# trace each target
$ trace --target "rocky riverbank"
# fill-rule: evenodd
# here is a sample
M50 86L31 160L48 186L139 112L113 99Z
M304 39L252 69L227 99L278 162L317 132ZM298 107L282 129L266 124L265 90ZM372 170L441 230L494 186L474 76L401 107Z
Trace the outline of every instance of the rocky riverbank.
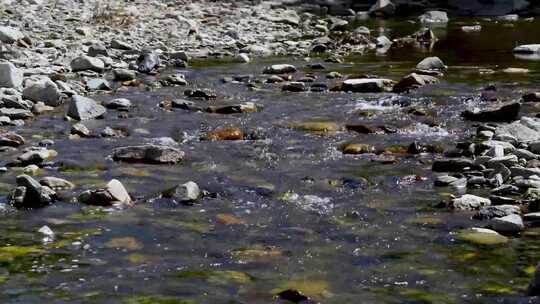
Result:
M131 297L132 287L147 281L146 289L175 295L179 284L200 302L215 302L224 298L253 303L273 301L298 303L325 302L346 303L368 293L369 304L405 299L443 303L462 298L506 295L537 296L539 279L531 280L538 257L527 245L538 232L540 214L540 130L537 58L539 54L535 19L514 14L459 20L441 10L421 11L405 19L394 17L396 5L384 0L336 18L321 2L317 11L285 1L22 1L3 1L0 10L0 131L2 212L7 218L1 228L7 245L0 247L0 285L6 282L6 303L28 299L17 276L35 272L47 276L46 286L59 286L55 291L48 290L39 297L65 297L74 300L75 290L88 297L110 298L105 290ZM484 267L498 286L470 286ZM509 252L526 256L499 261ZM127 303L145 303L155 298L141 297ZM459 51L462 45L474 44L465 55ZM121 284L110 277L123 277ZM494 43L494 34L504 37Z

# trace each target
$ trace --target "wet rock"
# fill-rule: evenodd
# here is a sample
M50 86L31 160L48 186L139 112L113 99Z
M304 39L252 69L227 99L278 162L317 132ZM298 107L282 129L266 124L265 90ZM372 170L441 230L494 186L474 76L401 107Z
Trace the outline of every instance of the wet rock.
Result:
M149 73L156 69L160 66L160 58L158 53L154 51L148 50L144 51L143 51L136 61L137 71L141 72L142 73Z
M490 229L478 228L475 227L473 228L461 231L457 236L458 239L476 244L483 245L497 245L504 244L508 242L508 238L499 234L499 233Z
M46 105L55 107L62 104L62 100L60 91L56 84L48 78L33 82L32 82L25 87L23 91L23 97L32 101L37 102L41 101Z
M251 113L256 112L262 107L251 102L247 102L247 103L236 105L232 105L220 107L210 107L206 109L206 113L207 112L211 113L226 114Z
M470 168L474 166L473 160L465 158L458 158L454 159L439 159L434 161L432 166L432 170L436 172L462 172L466 168Z
M103 106L109 109L126 110L128 110L131 106L131 102L129 99L123 98L118 98L110 100L102 102Z
M23 71L14 66L12 63L6 62L2 62L4 63L0 63L0 87L11 88L19 88L22 86L23 78Z
M304 82L288 82L282 86L282 91L293 92L303 92L307 90L306 86Z
M466 194L462 196L453 199L449 202L448 207L459 210L478 210L482 207L491 205L491 201L489 199L480 197L474 195Z
M518 21L519 19L519 15L515 14L509 14L500 16L499 15L496 19L501 21L505 21L509 22Z
M24 36L22 32L18 29L13 27L5 26L0 26L0 41L7 44L12 44L24 38Z
M1 131L0 134L0 146L4 146L17 147L24 144L25 143L25 139L21 136L15 133Z
M251 61L251 60L248 55L244 53L241 53L236 56L236 61L240 63L250 63Z
M516 233L522 231L525 227L522 219L520 215L515 214L511 214L506 216L498 218L495 218L490 221L490 225L491 229L501 233Z
M105 56L107 57L109 56L107 50L105 46L101 44L93 44L95 45L91 45L88 50L87 55L91 57Z
M461 113L462 117L467 120L487 122L489 121L494 122L511 122L519 119L519 115L521 107L521 103L512 103L493 110L489 110L473 112L468 110Z
M34 117L34 116L31 111L25 109L9 108L0 108L0 116L4 116L7 117L12 120L25 119L31 118Z
M15 161L9 164L11 166L24 166L32 164L40 164L49 159L57 155L57 151L47 149L45 148L41 148L33 147L23 153L17 157Z
M392 41L388 38L385 36L380 36L376 38L376 47L379 48L388 48L392 45Z
M160 79L160 83L164 86L184 86L188 84L188 83L183 74L175 74L173 75L168 75Z
M294 303L311 304L316 303L311 301L309 297L306 296L301 292L297 290L293 289L286 289L288 290L281 291L277 296L282 300Z
M85 71L89 71L88 70L100 73L101 72L105 69L105 65L103 61L97 58L92 57L84 55L71 60L71 68L73 72Z
M391 91L394 83L393 81L388 79L370 78L363 78L359 79L348 79L343 82L342 89L344 91L354 92L361 93L374 93L387 92Z
M427 75L423 75L415 73L411 73L403 78L394 86L393 91L397 93L405 92L411 90L416 89L425 85L430 84L438 83L440 81L435 77Z
M520 214L520 209L518 206L510 205L500 205L496 206L492 206L482 207L477 213L473 215L473 219L482 220L490 220L494 218L499 218L507 216L513 214Z
M434 56L432 57L427 57L417 64L416 68L423 71L424 70L428 71L433 70L439 71L446 70L446 67L447 68L439 57Z
M155 164L173 164L181 162L184 159L185 153L177 148L161 145L143 145L139 146L130 146L113 149L112 156L115 161L136 162Z
M370 7L369 12L368 10L369 15L376 16L383 16L385 17L394 15L395 11L395 4L394 4L389 0L378 0Z
M290 128L297 130L304 131L319 133L328 133L340 131L342 128L340 125L334 122L301 122L303 123L298 123L290 125Z
M73 189L75 187L74 184L64 179L55 177L45 177L41 179L40 179L39 183L44 186L46 186L56 191L63 190Z
M352 154L356 155L359 154L374 153L376 149L372 146L367 144L363 144L353 143L351 144L347 144L341 147L340 150L341 150L343 154Z
M115 81L130 81L136 79L136 72L131 70L125 69L116 69L114 70L113 71L113 76Z
M539 176L540 176L540 168L527 168L516 166L514 166L509 168L511 172L512 177L516 176L520 176L525 178L529 178L534 175Z
M441 176L437 176L433 184L437 187L452 187L458 189L465 188L467 185L467 178L459 178L447 175L443 175Z
M294 65L286 64L275 64L277 65L272 65L268 67L266 67L263 71L264 74L281 74L294 73L298 70L297 69Z
M244 135L243 131L238 128L230 127L226 127L228 128L220 128L210 132L201 137L203 138L200 139L212 141L225 140L242 140L244 139Z
M73 95L70 105L66 115L76 120L87 120L97 118L103 116L106 112L106 108L98 104L92 99L77 95Z
M522 45L518 46L513 49L513 53L522 54L531 54L540 53L540 44L529 44L527 45Z
M192 204L199 200L201 196L201 192L198 185L194 181L190 181L183 184L178 185L171 189L164 191L162 195L167 198L171 198L178 203L185 204Z
M32 165L34 164L30 165L29 165L23 168L23 173L29 175L35 175L39 172L40 168L36 165Z
M363 124L348 124L345 126L348 131L352 131L363 134L371 134L376 133L376 129L367 125Z
M184 91L184 95L188 96L190 98L207 100L216 99L217 97L216 93L208 89L196 89L194 90L188 90Z
M133 202L129 194L121 182L113 178L104 188L93 190L89 190L85 191L79 195L79 201L84 204L102 206L111 206L115 205L126 206L132 206Z
M522 100L525 102L540 102L540 92L532 92L534 93L529 93L522 96Z
M110 127L107 126L100 134L101 137L116 137L116 138L120 137L124 137L128 136L129 133L126 128L125 130L124 128L114 129Z
M434 23L448 23L449 20L446 12L442 11L429 11L418 17L418 18L420 22L425 24Z
M522 142L527 143L536 141L540 140L540 122L537 118L523 117L518 121L516 121L509 124L503 125L498 126L495 131L495 136L498 138L504 138L507 140L511 138L511 137L515 139L511 142Z
M80 123L76 123L78 124L73 125L70 132L71 134L76 135L83 137L89 137L91 134L90 130L84 125Z
M39 208L44 207L52 203L56 198L56 192L47 186L43 186L30 176L26 175L19 175L17 178L17 186L10 194L9 201L15 208Z

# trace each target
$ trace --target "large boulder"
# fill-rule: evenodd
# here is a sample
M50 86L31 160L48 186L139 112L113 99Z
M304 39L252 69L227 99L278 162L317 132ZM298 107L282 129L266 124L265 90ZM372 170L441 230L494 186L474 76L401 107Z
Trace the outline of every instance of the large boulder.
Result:
M360 79L348 79L343 82L342 86L342 90L351 92L368 93L373 93L388 92L392 90L394 82L392 80L379 78L362 78Z
M5 62L0 64L0 87L15 88L19 88L22 86L23 78L23 72L12 64L13 63Z
M61 94L59 89L57 85L51 80L49 78L45 78L37 81L31 82L24 88L23 93L23 97L29 100L36 102L42 102L46 105L51 106L59 106L62 102Z
M92 99L77 95L73 95L71 103L68 109L67 116L77 120L87 120L96 118L101 116L106 113L106 108L98 104Z
M147 163L154 164L172 164L181 162L184 159L185 153L177 148L163 145L150 145L132 146L121 147L114 149L112 155L114 160L118 161Z

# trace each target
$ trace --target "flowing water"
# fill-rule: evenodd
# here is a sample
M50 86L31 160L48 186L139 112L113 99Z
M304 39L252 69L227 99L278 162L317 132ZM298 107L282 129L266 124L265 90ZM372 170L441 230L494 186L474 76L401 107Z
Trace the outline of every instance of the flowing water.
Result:
M481 33L465 33L459 28L471 20L458 20L434 30L439 39L432 50L398 49L384 55L368 54L346 58L345 63L325 63L327 71L310 71L302 58L274 58L247 64L196 62L191 69L168 71L185 73L191 87L210 88L219 94L214 104L256 103L265 107L257 113L227 115L165 110L157 106L161 100L183 98L184 87L149 89L132 88L94 97L98 100L127 97L136 105L125 119L110 109L105 119L85 122L90 129L100 131L106 126L128 129L128 138L69 139L70 122L63 120L64 109L41 117L15 130L28 139L30 146L45 138L54 140L57 168L44 169L39 175L63 177L77 184L75 192L102 185L111 178L121 179L138 203L135 207L117 212L63 201L39 210L13 211L5 206L0 226L0 303L270 303L277 292L292 287L323 303L526 303L526 288L540 255L540 229L529 229L505 245L483 246L456 240L457 230L485 224L470 219L472 213L458 213L432 207L451 193L452 189L434 189L430 161L439 154L410 155L397 153L397 163L387 164L376 161L372 155L343 155L337 148L350 141L398 150L414 141L449 148L475 131L472 124L463 122L458 113L464 109L485 104L479 97L482 88L494 83L502 100L511 100L540 87L540 61L513 57L511 50L516 44L540 43L540 22L517 22L513 27L483 20ZM335 83L324 78L328 70L349 74L372 74L398 80L429 54L439 56L450 67L440 84L425 87L410 94L283 93L275 86L255 83L256 90L242 83L222 82L223 77L250 75L258 79L263 66L273 63L292 63L306 71L316 74L321 82ZM114 147L144 143L163 136L175 138L187 155L185 162L177 165L154 165L115 163L108 157ZM285 127L293 123L308 121L384 125L399 130L392 134L360 134L342 131L319 134ZM192 180L214 195L193 206L176 205L165 199L153 199L162 189ZM199 142L202 132L226 125L264 134L263 140ZM415 32L417 24L387 22L370 24L370 28L385 28L388 36L397 37ZM13 169L0 176L0 188L6 196L20 171ZM531 69L528 74L507 74L499 71L510 66ZM56 233L51 240L36 231L45 224ZM408 114L411 107L425 109L426 116ZM479 69L494 69L495 74L480 74ZM527 106L524 111L534 116L535 106ZM4 163L14 155L4 152Z

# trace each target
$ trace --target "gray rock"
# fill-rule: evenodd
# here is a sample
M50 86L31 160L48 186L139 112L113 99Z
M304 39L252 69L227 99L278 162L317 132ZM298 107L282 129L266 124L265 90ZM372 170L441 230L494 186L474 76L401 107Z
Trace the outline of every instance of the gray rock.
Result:
M23 78L23 71L14 66L13 64L8 62L3 62L5 63L0 63L0 87L15 88L19 88L22 86Z
M489 199L480 197L474 195L466 194L460 197L452 199L449 204L450 208L461 210L478 210L482 207L491 205L491 201Z
M363 78L359 79L348 79L343 82L342 89L344 91L363 93L373 93L388 92L392 90L394 82L388 79L374 78Z
M104 56L108 56L108 54L107 50L105 46L101 44L95 44L90 46L87 54L91 57Z
M23 33L19 30L15 28L6 26L0 26L0 41L9 44L11 44L23 38L25 38L24 37Z
M372 5L368 11L369 15L378 16L390 16L394 15L396 6L389 0L377 0L375 4Z
M160 60L158 52L147 50L142 52L140 56L138 57L136 62L137 70L142 73L149 73L156 69L160 66Z
M11 120L26 119L34 117L34 116L31 111L25 109L9 108L0 108L0 116L6 116L10 118Z
M73 72L84 71L90 70L96 72L100 73L105 69L105 65L103 61L97 58L92 57L84 55L76 58L71 61L71 68Z
M116 98L118 99L114 99L106 101L103 102L103 106L104 106L109 109L113 109L126 110L130 108L131 106L132 105L130 100L125 98Z
M508 155L506 156L498 157L494 157L485 163L486 167L490 168L494 168L496 167L495 163L503 164L507 167L509 167L514 166L518 164L518 160L517 156L513 155Z
M538 159L538 155L531 152L527 150L523 149L516 149L516 151L514 151L514 155L521 159L530 160Z
M92 99L78 95L74 95L70 104L67 114L67 116L77 120L87 120L96 118L101 116L106 113L106 108L98 104Z
M467 185L467 179L465 178L458 178L451 176L447 175L443 175L441 176L437 176L434 182L434 185L438 187L445 187L450 186L458 189L465 188Z
M46 186L56 191L61 190L73 189L75 187L74 184L64 179L55 177L45 177L41 179L40 179L39 183L44 186Z
M417 64L416 68L419 70L446 70L447 67L445 66L443 62L439 57L434 56L432 57L427 57Z
M490 220L494 218L498 218L513 214L519 214L521 209L517 206L511 205L499 205L497 206L492 206L482 207L473 217L474 219L483 220Z
M106 186L105 188L111 195L115 202L118 202L122 204L132 205L133 203L129 194L121 182L115 179L112 179Z
M419 16L419 18L418 18L420 22L425 24L434 23L448 23L449 20L446 12L442 11L429 11Z
M376 47L381 48L387 48L391 46L392 45L392 41L385 36L380 36L376 38Z
M113 72L114 80L117 81L130 81L136 79L136 72L131 70L125 69L114 69Z
M117 161L136 162L155 164L173 164L181 162L184 159L185 153L179 149L168 146L158 145L142 145L140 146L130 146L117 148L113 150L113 159Z
M17 208L38 208L43 207L48 205L54 201L56 197L56 192L46 186L43 186L31 177L27 175L19 175L17 178L17 187L12 191L10 195L9 200L12 205Z
M513 144L507 142L495 140L487 140L489 141L484 141L478 144L479 149L486 149L486 150L496 146L502 146L505 154L510 154L514 152L516 148Z
M511 172L511 175L512 177L517 176L523 176L521 177L527 178L531 177L533 175L540 176L540 169L538 168L527 168L516 166L514 166L509 168Z
M110 90L111 88L110 84L109 83L106 79L96 78L95 78L88 80L86 84L88 89L91 90Z
M42 102L46 105L55 107L62 104L62 96L59 89L55 83L51 80L49 78L45 78L35 82L32 82L24 88L23 93L23 97L32 101L37 102Z
M195 182L191 181L183 184L178 185L172 189L167 190L163 193L163 197L170 198L179 203L186 204L191 204L195 202L200 198L201 194L199 187Z
M279 74L294 73L298 70L295 66L288 64L276 64L265 68L263 72L265 74Z
M120 40L114 39L111 42L111 48L121 50L131 50L134 48L128 43Z
M501 233L516 233L522 231L525 227L522 219L520 215L515 214L511 214L506 216L498 218L495 218L490 221L490 225L491 229Z
M49 159L53 157L57 154L55 150L49 150L45 148L40 148L34 149L34 148L16 157L16 161L11 165L24 166L34 164L38 165Z
M301 82L288 82L282 86L282 91L295 92L303 92L307 90L305 83Z
M78 124L73 125L70 132L71 134L76 135L83 137L89 137L91 133L89 129L84 125L80 123L76 123Z

